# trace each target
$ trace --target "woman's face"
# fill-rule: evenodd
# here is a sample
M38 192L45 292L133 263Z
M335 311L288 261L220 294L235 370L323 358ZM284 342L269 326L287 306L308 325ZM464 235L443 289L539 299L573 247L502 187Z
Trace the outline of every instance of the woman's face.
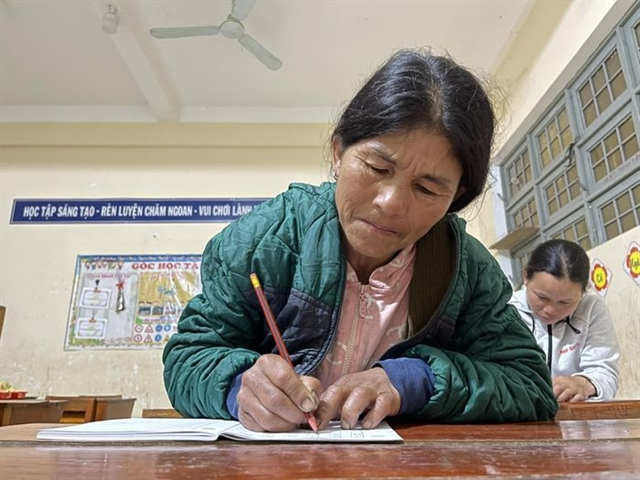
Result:
M333 143L333 171L338 176L336 191L336 205L346 241L346 257L358 274L368 276L376 268L387 263L397 252L414 243L431 229L445 214L458 192L463 170L453 153L450 142L443 136L424 129L416 129L407 133L389 134L362 141L344 150L337 140Z
M528 304L535 316L545 324L550 325L566 318L574 313L582 297L583 292L581 284L573 282L567 278L558 278L546 272L535 272L530 279L524 278L524 283L526 287L526 295Z

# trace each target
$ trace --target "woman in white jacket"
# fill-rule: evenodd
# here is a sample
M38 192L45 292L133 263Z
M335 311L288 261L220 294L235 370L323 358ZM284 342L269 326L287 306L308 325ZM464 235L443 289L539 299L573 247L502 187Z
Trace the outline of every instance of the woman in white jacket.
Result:
M553 380L554 391L558 402L572 402L588 400L609 400L614 398L618 387L618 369L619 349L611 316L605 302L597 295L585 293L588 284L589 268L589 259L586 253L577 243L558 239L542 243L532 253L523 274L524 287L512 296L510 303L517 307L524 322L528 325L546 356Z

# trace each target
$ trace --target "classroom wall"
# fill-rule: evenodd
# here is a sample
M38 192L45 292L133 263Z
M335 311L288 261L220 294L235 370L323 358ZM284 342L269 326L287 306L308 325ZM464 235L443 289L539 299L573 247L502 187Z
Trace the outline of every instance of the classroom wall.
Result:
M202 197L267 197L279 193L292 181L320 182L327 178L326 157L326 126L294 125L256 126L249 133L246 125L209 126L197 125L55 125L3 124L0 148L0 304L7 306L7 315L0 343L0 377L33 395L62 394L99 394L120 393L137 398L134 415L139 415L143 408L167 408L169 404L162 382L161 350L63 351L77 254L169 254L200 253L208 239L223 228L224 224L9 225L11 206L14 198L98 198L121 197L159 198ZM606 298L612 309L623 352L620 398L640 398L637 350L640 326L637 288L623 269L619 256L632 238L639 242L640 229L635 229L590 252L613 271L612 287ZM469 226L483 223L479 216Z
M13 198L160 198L271 197L282 191L293 181L317 183L329 178L324 160L327 125L275 125L81 124L2 124L1 128L0 163L0 303L8 308L0 345L0 378L33 395L62 394L99 394L120 393L138 398L133 415L139 415L142 408L165 408L170 406L162 382L161 350L63 351L77 254L200 254L209 238L223 228L224 224L151 224L9 225Z
M494 82L503 92L497 97L508 99L501 106L501 124L495 150L497 163L514 147L597 49L600 44L633 6L634 2L627 0L607 0L592 2L563 0L555 2L537 2L514 43L497 69ZM640 244L640 226L587 252L591 259L598 258L613 272L613 278L605 299L611 311L621 347L621 383L617 398L640 398L640 299L640 288L622 268L624 257L632 241ZM499 182L493 181L492 189L465 215L469 220L469 231L475 235L486 245L491 245L507 233L499 196ZM496 256L503 266L508 261L504 252L495 251Z
M614 321L614 325L620 346L621 356L619 364L620 370L620 384L617 399L640 398L640 287L624 269L624 263L627 252L632 241L640 246L640 227L637 227L611 240L588 251L589 256L592 261L596 259L607 267L611 273L610 282L611 286L607 291L604 299L611 311Z

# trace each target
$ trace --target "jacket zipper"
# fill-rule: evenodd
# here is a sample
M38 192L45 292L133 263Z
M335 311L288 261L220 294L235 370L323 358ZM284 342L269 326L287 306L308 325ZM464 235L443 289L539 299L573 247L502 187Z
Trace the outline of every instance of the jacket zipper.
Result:
M342 372L342 376L347 375L352 359L354 346L357 334L357 330L360 317L364 318L366 314L366 286L360 284L358 287L358 304L354 310L349 337L343 363Z
M564 320L574 333L577 335L581 334L581 331L579 330L574 326L570 323L570 318L569 316Z

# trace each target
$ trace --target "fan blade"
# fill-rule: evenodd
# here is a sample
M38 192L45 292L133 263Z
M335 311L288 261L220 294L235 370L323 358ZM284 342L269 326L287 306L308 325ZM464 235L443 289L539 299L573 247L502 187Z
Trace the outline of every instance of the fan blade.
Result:
M248 34L244 34L237 39L242 45L268 68L274 70L281 68L282 62L252 37Z
M190 37L212 35L218 34L220 30L218 26L196 26L192 27L181 27L159 28L154 28L150 29L150 34L154 37L160 39L173 38Z
M241 21L245 19L252 8L256 0L232 0L232 10L230 16L239 21Z

